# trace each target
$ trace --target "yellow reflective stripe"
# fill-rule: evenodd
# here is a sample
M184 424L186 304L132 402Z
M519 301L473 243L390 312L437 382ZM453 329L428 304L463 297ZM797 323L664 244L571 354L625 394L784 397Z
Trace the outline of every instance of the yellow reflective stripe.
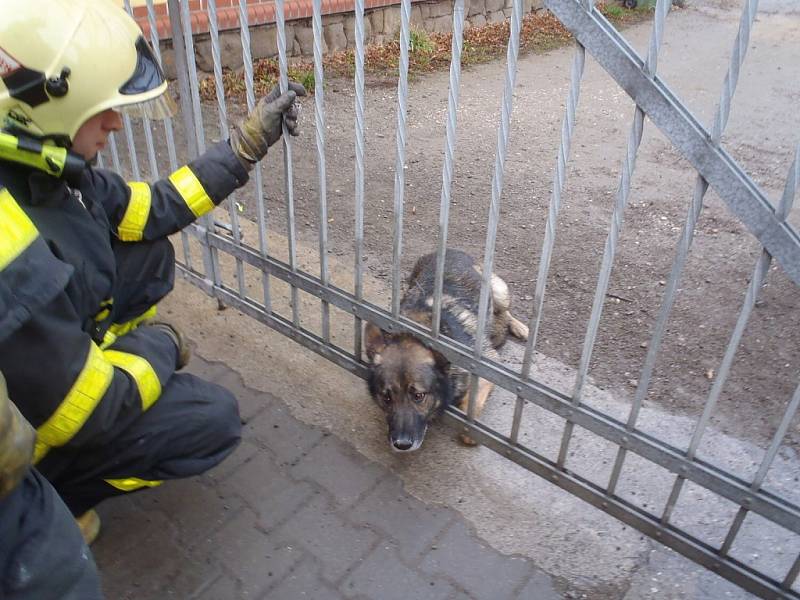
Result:
M134 380L138 388L142 404L142 410L145 411L149 409L156 400L160 397L161 391L161 384L153 368L147 360L139 356L132 354L115 350L105 350L103 353L106 359L113 365L126 371Z
M105 479L105 482L114 487L122 491L129 492L146 487L152 488L160 485L164 482L160 480L145 480L137 478L125 478L123 479Z
M7 189L1 189L0 194L0 271L20 255L37 237L38 233L36 228L24 211L20 208Z
M140 325L145 320L154 318L157 314L157 306L153 305L146 311L137 317L126 322L122 323L115 323L110 326L109 331L112 334L117 337L125 335Z
M129 203L123 218L118 227L118 236L121 241L138 241L142 240L145 227L148 221L151 205L151 191L150 187L147 183L139 182L128 182L131 192Z
M69 442L84 425L104 395L113 378L113 367L104 357L102 352L94 343L90 343L89 353L83 368L66 397L46 422L37 428L37 440L34 458L35 463L41 459L51 447L61 446Z
M179 169L170 175L169 179L175 187L191 211L196 217L200 217L213 209L215 205L196 176L187 165Z

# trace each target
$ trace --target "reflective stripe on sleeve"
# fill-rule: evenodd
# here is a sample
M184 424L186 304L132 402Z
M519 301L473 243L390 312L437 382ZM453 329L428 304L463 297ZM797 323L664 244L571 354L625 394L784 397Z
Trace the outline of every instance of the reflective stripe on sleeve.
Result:
M169 176L169 179L183 199L190 210L196 217L200 217L213 209L215 205L208 195L197 177L188 166L183 166Z
M147 480L136 478L125 478L123 479L106 479L105 482L117 489L126 492L134 491L145 487L152 488L160 485L164 482L160 480Z
M151 364L145 359L137 355L115 350L105 350L103 354L111 364L125 371L132 377L136 384L140 395L143 411L147 411L161 395L161 384Z
M20 208L7 189L1 189L0 194L0 271L14 260L35 240L38 235L37 229L24 211Z
M34 456L34 462L41 460L51 447L63 446L70 441L85 424L111 384L114 370L112 364L106 360L98 346L90 341L90 349L84 366L66 397L47 421L37 428L37 438Z
M151 191L150 187L147 183L139 182L128 182L131 192L129 203L123 218L118 227L118 236L120 240L128 242L142 240L145 227L149 218L151 203Z

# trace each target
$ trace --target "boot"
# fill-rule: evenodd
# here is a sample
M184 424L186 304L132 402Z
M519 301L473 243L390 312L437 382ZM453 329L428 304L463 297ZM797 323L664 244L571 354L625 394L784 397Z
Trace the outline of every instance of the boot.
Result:
M146 325L159 329L171 337L175 344L178 351L177 369L181 369L187 365L191 357L191 351L182 334L175 326L169 323L158 321L148 321Z
M92 544L99 534L101 525L99 516L95 510L91 509L80 516L74 518L81 532L83 538L87 546Z

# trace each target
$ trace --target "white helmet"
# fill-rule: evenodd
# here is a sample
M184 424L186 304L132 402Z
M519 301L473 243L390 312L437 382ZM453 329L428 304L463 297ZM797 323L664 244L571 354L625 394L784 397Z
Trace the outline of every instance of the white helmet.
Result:
M0 128L51 140L59 145L69 146L80 126L94 115L111 108L132 109L150 118L158 118L173 113L171 101L165 93L167 84L162 70L136 22L120 7L109 0L0 0L0 111Z

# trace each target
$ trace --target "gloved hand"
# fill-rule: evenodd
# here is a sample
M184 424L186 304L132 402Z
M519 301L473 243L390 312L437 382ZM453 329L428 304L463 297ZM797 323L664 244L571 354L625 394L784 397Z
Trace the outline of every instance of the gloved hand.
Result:
M176 370L180 370L188 364L191 357L191 351L183 336L177 328L169 323L158 321L148 321L146 325L154 328L166 334L171 338L175 345L177 350Z
M15 488L24 476L32 460L35 438L34 430L9 399L5 380L0 372L0 499L6 495Z
M298 111L295 101L296 96L306 96L306 91L303 85L290 81L288 90L281 95L279 86L274 87L270 93L260 100L252 112L242 121L233 128L230 142L232 148L244 166L249 169L266 155L268 147L280 139L282 132L282 124L286 124L288 132L294 136L298 135L297 125Z

